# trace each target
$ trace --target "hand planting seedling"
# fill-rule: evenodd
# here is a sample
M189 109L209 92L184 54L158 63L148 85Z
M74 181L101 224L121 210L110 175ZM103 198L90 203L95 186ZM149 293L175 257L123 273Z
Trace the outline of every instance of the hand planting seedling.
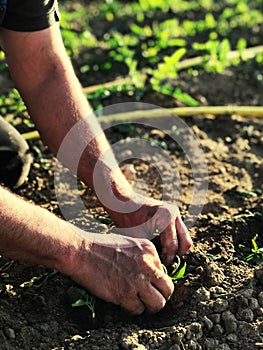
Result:
M169 276L172 281L175 281L180 279L184 277L186 269L186 261L180 269L181 261L181 260L179 256L177 256L177 262L174 267L174 268L170 274L169 275L167 269L165 265L162 265L163 267L164 272Z
M70 305L73 307L77 307L86 306L89 308L93 320L95 317L95 304L96 300L94 296L91 295L84 290L79 288L77 288L77 290L82 297L83 298L80 298Z

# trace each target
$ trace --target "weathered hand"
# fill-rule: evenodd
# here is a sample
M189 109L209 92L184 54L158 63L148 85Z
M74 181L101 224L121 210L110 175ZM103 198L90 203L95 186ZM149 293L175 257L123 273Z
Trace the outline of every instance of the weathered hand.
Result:
M192 244L192 240L188 230L183 221L180 215L178 207L175 205L166 204L166 203L151 199L145 199L142 197L138 197L141 202L138 210L132 213L126 214L128 215L115 213L114 218L116 224L120 227L119 230L122 234L132 237L153 239L158 235L160 235L160 239L162 246L162 258L164 263L168 264L173 261L175 254L182 255L188 251Z
M151 224L157 233L160 234L160 239L162 247L162 254L163 262L167 264L171 263L173 261L175 254L181 256L188 251L192 244L192 240L190 236L189 232L182 219L180 215L179 210L177 206L167 205L164 204L159 206L155 215L151 218L152 222ZM154 232L154 229L151 230Z
M170 279L164 272L156 250L154 246L150 241L143 239L137 239L125 237L120 235L111 234L103 236L99 242L99 235L95 235L94 242L90 243L84 240L80 251L78 251L71 263L71 278L83 285L92 293L98 297L121 306L133 314L141 314L145 309L152 313L157 312L162 309L173 292L174 286Z

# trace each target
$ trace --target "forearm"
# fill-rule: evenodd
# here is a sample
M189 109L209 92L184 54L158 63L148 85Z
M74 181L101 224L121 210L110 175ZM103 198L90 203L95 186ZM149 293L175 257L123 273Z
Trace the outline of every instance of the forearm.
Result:
M4 32L3 43L12 76L44 141L53 153L57 154L62 141L76 123L85 119L85 123L82 123L77 135L71 142L62 161L73 171L79 148L83 145L87 146L80 158L77 175L90 187L94 189L94 167L99 165L97 176L101 198L115 196L125 201L130 198L131 188L119 168L108 143L83 93L79 82L75 75L73 68L67 56L57 27L54 26L48 30L37 34L33 33L19 39L20 33ZM39 41L45 43L48 48L43 44L42 49L37 46ZM28 48L37 47L33 52L28 52ZM22 42L20 51L17 47L17 42ZM106 159L101 156L107 151ZM16 45L9 45L13 41ZM27 49L23 53L23 46Z
M73 138L68 138L68 142L65 147L65 152L60 152L60 160L74 172L82 180L90 187L94 189L94 168L98 166L97 179L100 190L107 195L112 191L119 196L129 195L129 185L121 172L108 142L82 91L81 87L73 71L72 65L66 57L62 60L58 59L57 67L42 83L38 88L28 93L21 87L20 91L28 107L29 112L37 127L44 141L49 147L52 152L56 155L65 137L69 134L73 127L76 131ZM106 158L102 155L107 153ZM78 162L78 169L75 168Z
M63 269L67 266L70 266L70 259L75 255L82 243L82 239L72 230L68 224L46 210L29 203L6 190L0 187L0 255L32 263L35 263L55 268L63 272L68 273ZM64 264L67 260L68 265Z

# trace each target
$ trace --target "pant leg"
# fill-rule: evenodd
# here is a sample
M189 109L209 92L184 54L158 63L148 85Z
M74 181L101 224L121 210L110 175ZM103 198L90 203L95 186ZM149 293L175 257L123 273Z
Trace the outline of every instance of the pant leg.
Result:
M4 119L5 118L0 117L0 182L7 186L11 188L15 188L21 186L27 179L30 168L32 161L32 157L29 151L29 147L27 143L15 128Z

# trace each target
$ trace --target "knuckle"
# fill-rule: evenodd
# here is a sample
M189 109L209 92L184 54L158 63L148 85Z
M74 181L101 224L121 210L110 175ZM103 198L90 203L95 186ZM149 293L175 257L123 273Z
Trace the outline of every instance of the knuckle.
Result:
M162 209L162 214L163 218L165 218L167 220L171 220L174 215L173 214L173 209L172 211L171 207L167 206L164 206Z
M119 300L120 304L121 305L125 304L127 300L132 300L134 294L134 290L133 286L132 286L127 283L123 282L120 286L119 284L117 290L116 288L117 299Z
M171 223L175 224L174 223L179 214L177 208L170 205L165 205L161 207L159 215L156 221L156 225L159 231L163 232Z
M145 306L141 303L135 300L135 297L134 300L129 300L125 299L123 300L119 303L120 307L128 311L130 314L135 315L139 315L143 313L145 309Z
M155 255L156 253L156 249L154 245L151 241L144 239L146 240L142 240L142 246L144 255L145 254Z
M131 314L136 315L140 315L145 311L145 307L141 302L140 305L136 305L136 307L134 307L131 311L130 310Z

